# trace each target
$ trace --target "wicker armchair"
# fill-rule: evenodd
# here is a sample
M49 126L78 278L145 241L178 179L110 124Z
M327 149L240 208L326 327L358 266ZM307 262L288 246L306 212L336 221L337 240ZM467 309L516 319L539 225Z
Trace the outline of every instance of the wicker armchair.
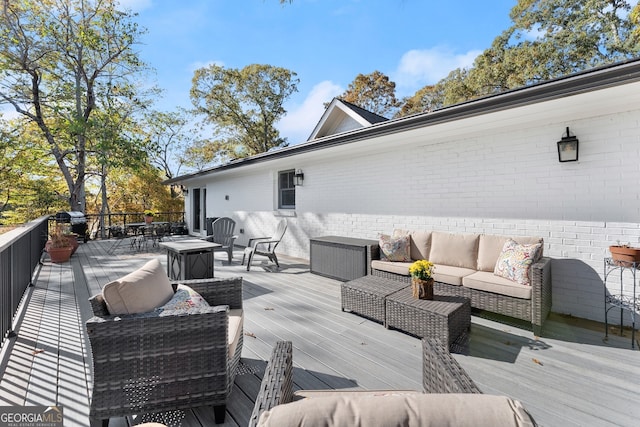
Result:
M447 347L434 339L423 339L423 385L425 393L482 393L465 371L450 354ZM249 427L256 427L261 413L281 404L288 403L294 400L292 375L293 371L292 364L292 343L288 341L279 341L275 346L265 372L249 423Z
M242 309L242 278L200 279L179 282L187 285L199 293L211 306L194 314L159 316L156 312L114 316L109 314L101 294L90 298L94 316L85 323L93 357L93 390L90 412L91 425L108 425L109 417L115 417L213 405L217 424L224 422L227 399L232 389L242 349L242 333L234 354L229 354L227 331L228 327L227 309Z

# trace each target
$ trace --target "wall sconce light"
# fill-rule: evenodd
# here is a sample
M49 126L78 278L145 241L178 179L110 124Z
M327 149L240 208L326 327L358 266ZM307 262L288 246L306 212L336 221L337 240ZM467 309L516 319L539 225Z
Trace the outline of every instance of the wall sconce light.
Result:
M304 176L304 172L303 174L302 170L299 169L295 171L294 178L294 185L297 186L302 186L303 184Z
M566 127L566 136L563 136L560 141L557 142L557 145L559 162L569 162L578 160L578 154L579 140L574 136L570 136L569 127Z

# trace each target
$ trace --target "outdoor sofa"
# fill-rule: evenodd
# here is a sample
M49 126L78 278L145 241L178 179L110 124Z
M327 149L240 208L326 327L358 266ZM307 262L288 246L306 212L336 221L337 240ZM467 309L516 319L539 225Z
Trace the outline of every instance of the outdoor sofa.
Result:
M371 251L371 275L412 283L409 268L415 260L424 259L434 262L434 293L442 295L462 296L470 299L472 307L531 322L535 334L539 335L552 306L551 260L542 256L543 239L538 237L489 235L485 234L460 234L437 231L413 231L395 230L392 236L381 236L380 246L373 247ZM382 259L389 247L384 244L390 242L398 248L398 238L408 237L409 243L408 256L404 255L404 260ZM539 251L534 254L527 254L535 257L523 272L519 265L527 263L522 259L527 256L525 248L531 251L532 245L539 245ZM515 277L510 276L512 272L503 270L515 270ZM504 268L498 272L498 265ZM507 251L507 245L511 251Z
M292 344L289 340L277 342L265 371L248 427L292 427L321 425L326 426L407 426L418 426L422 427L448 425L465 426L491 425L510 426L536 426L535 421L519 401L503 396L484 395L473 381L440 341L433 339L422 339L423 365L423 381L424 393L413 390L305 390L293 391L293 367Z

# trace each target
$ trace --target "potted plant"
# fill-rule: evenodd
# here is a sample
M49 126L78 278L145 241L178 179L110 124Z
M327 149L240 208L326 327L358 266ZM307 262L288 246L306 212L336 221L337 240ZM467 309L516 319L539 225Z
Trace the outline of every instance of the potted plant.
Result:
M413 297L421 299L425 299L432 300L434 296L433 289L433 283L434 281L432 276L435 265L431 262L427 260L417 260L409 267L409 271L412 278L412 289Z
M67 262L71 256L73 251L73 247L69 240L68 235L64 232L64 228L62 224L56 224L55 228L49 233L49 240L46 245L46 249L53 263L60 263Z
M619 265L625 263L629 264L634 262L640 264L640 248L629 247L629 244L621 244L617 241L617 245L613 245L609 247L612 257L615 263Z
M151 210L148 209L144 211L144 217L145 223L150 224L153 222L154 214L155 213Z

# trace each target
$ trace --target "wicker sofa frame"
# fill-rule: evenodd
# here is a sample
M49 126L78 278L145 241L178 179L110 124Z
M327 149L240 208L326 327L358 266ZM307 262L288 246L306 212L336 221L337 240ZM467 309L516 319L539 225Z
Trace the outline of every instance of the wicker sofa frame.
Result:
M434 293L442 295L459 296L469 298L472 307L531 322L533 331L537 335L541 335L543 324L551 310L552 302L551 259L544 256L541 260L531 266L531 287L532 292L531 299L523 299L486 291L460 286L456 286L440 282L434 282ZM371 275L391 279L403 282L410 286L412 277L371 268ZM373 260L380 259L380 248L377 245L371 249Z
M438 340L430 338L422 340L423 356L423 385L425 393L482 393L477 386L455 359L451 356L447 347ZM278 341L275 346L265 371L259 391L249 423L249 427L255 427L262 413L273 408L278 405L292 402L294 398L293 389L293 374L292 343L288 341Z
M90 422L92 426L108 424L111 417L166 411L212 405L217 423L224 422L227 399L232 389L242 350L242 334L233 355L229 355L227 331L228 327L228 309L242 309L242 277L219 279L203 279L180 281L202 295L211 307L198 310L192 309L188 314L160 316L154 312L131 315L110 315L101 294L89 298L94 316L86 322L86 330L91 346L93 366L93 390L90 408Z

